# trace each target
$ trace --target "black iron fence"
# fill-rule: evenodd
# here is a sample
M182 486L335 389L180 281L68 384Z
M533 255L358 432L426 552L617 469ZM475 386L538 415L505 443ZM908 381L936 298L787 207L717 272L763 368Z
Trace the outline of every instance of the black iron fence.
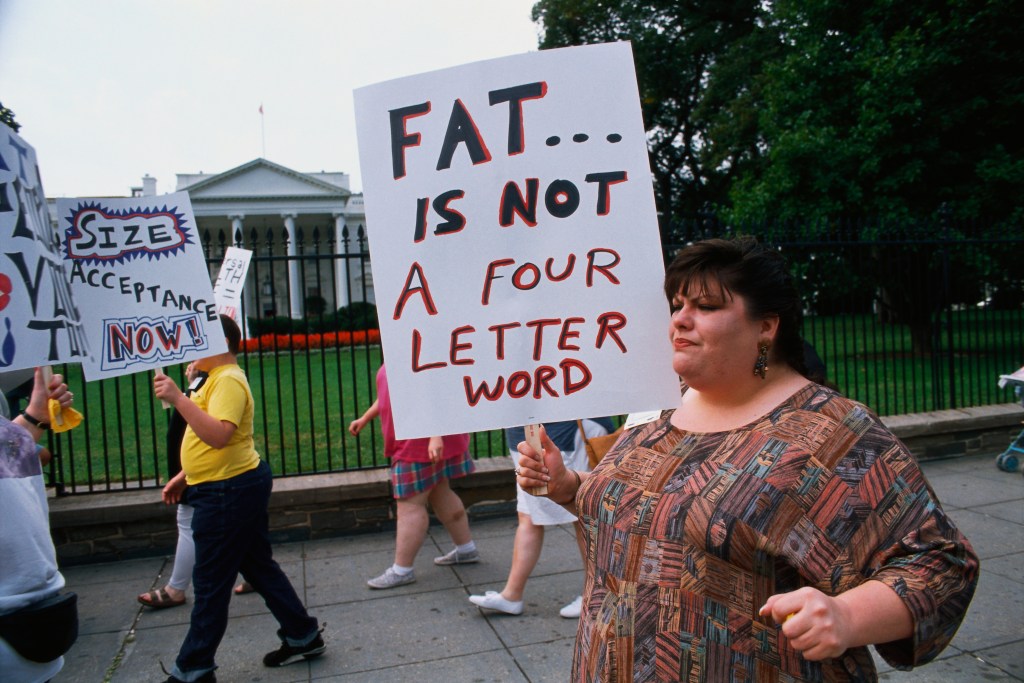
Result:
M1024 365L1024 231L942 221L933 224L891 225L860 223L819 226L725 226L710 217L668 224L663 231L666 260L687 241L739 233L754 234L775 245L786 255L799 280L805 301L805 335L827 365L830 380L841 390L885 415L1011 402L1014 394L996 386L997 376ZM384 467L381 436L376 426L353 438L347 426L374 401L374 376L381 360L365 231L358 225L344 231L336 241L333 226L298 233L290 245L282 231L203 234L211 275L215 275L227 246L241 246L254 252L242 307L248 340L239 362L248 373L256 402L257 448L280 476ZM167 456L163 441L168 417L152 397L151 378L145 373L85 384L78 365L63 368L87 418L83 426L49 441L56 456L50 467L50 481L61 495L156 487L167 480ZM495 457L507 453L501 431L474 434L472 446L475 457Z

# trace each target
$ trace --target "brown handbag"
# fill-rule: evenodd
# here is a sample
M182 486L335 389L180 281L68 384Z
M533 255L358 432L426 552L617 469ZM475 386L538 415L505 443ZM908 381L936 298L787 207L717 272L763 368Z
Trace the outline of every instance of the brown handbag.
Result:
M587 438L581 419L576 422L583 437L591 470L598 464L617 441L623 430L622 424L612 433L605 435Z

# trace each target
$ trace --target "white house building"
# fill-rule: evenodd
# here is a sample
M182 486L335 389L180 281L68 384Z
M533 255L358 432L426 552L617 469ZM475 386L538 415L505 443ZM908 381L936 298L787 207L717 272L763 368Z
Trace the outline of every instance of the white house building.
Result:
M365 217L361 195L353 195L349 188L349 175L342 172L301 173L259 158L217 174L177 174L177 191L188 191L200 233L209 230L216 244L222 230L229 244L240 240L248 246L253 230L262 243L269 232L280 245L287 235L287 283L282 281L285 269L274 268L274 280L270 281L267 268L258 283L250 282L246 288L250 310L264 316L290 310L292 317L302 317L308 297L322 297L340 307L355 301L374 302L370 270L350 267L350 259L339 259L333 262L334 275L308 267L304 268L295 257L299 255L299 234L307 244L316 230L322 246L333 241L335 251L340 253L347 238L352 251L360 235L365 235ZM155 180L143 178L142 196L148 194L147 182L155 188Z
M210 258L221 256L220 245L255 248L257 259L251 264L247 283L243 291L246 316L255 318L277 315L305 316L307 301L325 301L327 313L355 302L375 302L366 248L366 224L362 195L351 193L348 173L339 172L301 173L260 157L224 172L177 174L176 190L188 192L201 240L210 235ZM130 188L132 197L157 196L156 179L146 174L140 186ZM54 199L47 200L55 229L58 225Z

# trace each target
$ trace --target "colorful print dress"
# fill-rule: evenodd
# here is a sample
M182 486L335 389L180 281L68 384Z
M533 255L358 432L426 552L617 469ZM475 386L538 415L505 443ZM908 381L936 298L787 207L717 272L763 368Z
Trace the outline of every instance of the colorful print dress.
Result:
M971 545L947 518L912 456L868 409L824 387L810 383L761 419L731 432L689 433L670 425L671 410L653 422L628 430L581 487L576 500L586 538L588 558L583 611L575 645L572 681L677 681L717 683L728 681L873 681L878 679L867 647L852 648L836 659L806 662L771 620L756 614L769 596L809 585L834 596L873 578L895 589L913 615L914 637L875 648L893 667L905 669L930 661L947 645L961 622L975 588L979 564Z

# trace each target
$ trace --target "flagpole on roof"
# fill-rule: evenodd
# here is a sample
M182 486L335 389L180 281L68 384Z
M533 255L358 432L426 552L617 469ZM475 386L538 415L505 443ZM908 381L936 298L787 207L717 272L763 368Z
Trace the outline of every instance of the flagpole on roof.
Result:
M266 159L265 135L264 112L262 102L259 108L260 119L261 123L261 131L262 153L262 158Z

